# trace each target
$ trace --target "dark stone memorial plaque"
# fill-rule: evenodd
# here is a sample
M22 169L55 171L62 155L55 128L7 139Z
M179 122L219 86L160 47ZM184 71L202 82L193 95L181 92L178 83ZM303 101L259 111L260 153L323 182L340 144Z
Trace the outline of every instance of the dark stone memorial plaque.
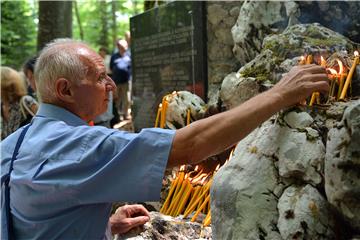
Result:
M206 32L205 9L204 2L192 2L172 2L158 7L138 15L130 19L130 24L132 40L131 51L132 57L133 89L133 97L134 101L133 112L135 130L138 131L146 127L153 127L158 106L163 96L174 91L187 90L196 94L206 100L207 87Z

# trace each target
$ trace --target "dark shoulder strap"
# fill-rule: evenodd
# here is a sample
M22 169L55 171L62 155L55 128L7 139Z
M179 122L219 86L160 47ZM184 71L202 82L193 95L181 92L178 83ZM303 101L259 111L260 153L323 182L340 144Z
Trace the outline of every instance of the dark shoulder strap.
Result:
M18 154L19 149L23 141L25 135L31 125L31 123L30 123L23 129L17 141L10 163L9 172L3 177L5 178L1 178L1 184L4 188L4 203L1 205L5 207L6 208L1 210L4 211L5 209L6 219L7 235L9 240L15 239L12 227L12 221L10 209L10 189L9 184L10 180L10 176L13 169L13 162L15 161Z

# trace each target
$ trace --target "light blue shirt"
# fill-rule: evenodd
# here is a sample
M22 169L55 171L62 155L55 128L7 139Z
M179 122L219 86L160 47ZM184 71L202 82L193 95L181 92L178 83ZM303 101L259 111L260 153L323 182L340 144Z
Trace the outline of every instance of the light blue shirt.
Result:
M155 129L145 129L138 133L130 133L98 126L89 127L85 122L75 115L64 109L50 104L41 104L37 115L33 120L21 146L11 175L10 186L10 202L16 239L104 239L112 202L123 201L150 201L159 199L163 176L167 162L173 138L175 132L171 130ZM21 128L1 142L1 176L8 172L9 165L16 142L20 134Z

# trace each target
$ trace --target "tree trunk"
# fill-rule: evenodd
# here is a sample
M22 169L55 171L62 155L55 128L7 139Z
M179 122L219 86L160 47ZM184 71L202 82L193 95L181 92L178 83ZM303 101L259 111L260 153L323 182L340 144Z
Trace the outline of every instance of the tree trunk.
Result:
M108 31L107 12L107 5L106 1L99 1L101 26L100 33L98 41L98 44L101 46L108 47Z
M117 7L116 0L112 0L112 41L113 39L112 47L113 49L115 42L116 44L117 37L118 39L117 34L117 28L116 15Z
M47 43L57 38L65 38L63 37L72 38L72 1L39 1L39 22L38 29L37 48L39 52Z
M80 37L81 40L84 40L84 32L82 26L80 15L78 10L77 1L75 0L74 2L74 6L77 22L79 27Z

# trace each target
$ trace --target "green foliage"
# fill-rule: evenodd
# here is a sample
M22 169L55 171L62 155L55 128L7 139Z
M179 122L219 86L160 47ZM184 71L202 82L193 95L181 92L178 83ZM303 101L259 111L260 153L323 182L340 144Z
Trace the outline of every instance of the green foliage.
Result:
M112 15L112 0L104 0L100 2L99 0L88 0L86 1L77 1L79 12L81 22L84 34L84 41L90 44L94 49L98 49L101 46L106 44L106 46L110 51L115 48L112 37L113 36ZM117 31L116 36L119 38L124 38L124 32L129 31L130 17L138 13L142 12L143 6L143 0L122 0L120 1L116 1L116 27ZM80 39L80 29L76 19L75 12L73 18L73 38ZM102 27L103 25L107 26L107 35ZM105 35L107 39L102 39ZM106 20L106 23L102 22Z
M25 61L27 59L36 53L36 25L33 20L35 15L34 11L26 1L1 1L1 65L4 65L19 69Z

